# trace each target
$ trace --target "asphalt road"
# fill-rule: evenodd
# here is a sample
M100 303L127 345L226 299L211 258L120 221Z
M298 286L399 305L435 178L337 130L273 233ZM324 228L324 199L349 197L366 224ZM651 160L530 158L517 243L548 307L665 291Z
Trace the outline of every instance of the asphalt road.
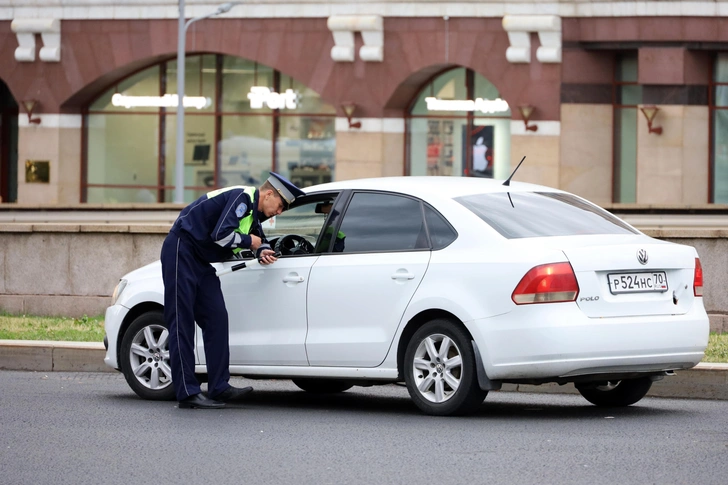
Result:
M335 485L350 484L560 484L725 484L728 473L728 401L687 400L648 398L629 408L606 410L591 406L579 396L492 392L475 416L463 418L436 418L422 415L409 400L405 387L392 385L370 388L356 388L331 398L305 394L288 381L255 381L251 401L227 409L211 411L177 409L175 402L152 402L140 400L131 392L120 374L19 372L5 371L0 372L0 483L6 484L162 484L174 483ZM236 377L235 385L251 383Z

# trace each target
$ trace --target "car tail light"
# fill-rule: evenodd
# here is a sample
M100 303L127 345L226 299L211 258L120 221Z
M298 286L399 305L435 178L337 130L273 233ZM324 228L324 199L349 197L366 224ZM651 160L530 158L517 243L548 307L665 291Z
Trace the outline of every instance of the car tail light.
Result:
M703 297L703 273L701 264L699 258L695 258L694 283L694 296L698 297Z
M512 300L517 304L525 304L559 302L575 301L580 290L572 267L568 262L561 262L537 266L531 269L521 280L512 294Z

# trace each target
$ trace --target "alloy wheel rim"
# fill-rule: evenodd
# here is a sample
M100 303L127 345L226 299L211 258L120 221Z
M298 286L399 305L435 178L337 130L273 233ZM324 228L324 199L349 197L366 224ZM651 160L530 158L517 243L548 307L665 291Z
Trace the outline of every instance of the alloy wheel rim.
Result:
M413 366L414 383L421 396L433 403L443 403L449 400L457 391L460 385L462 376L462 355L458 347L449 336L441 334L433 334L423 339L417 347L412 364Z
M172 377L169 359L168 339L169 333L167 329L160 325L150 325L141 329L133 338L129 354L132 371L140 384L151 390L160 390L169 386L172 381Z

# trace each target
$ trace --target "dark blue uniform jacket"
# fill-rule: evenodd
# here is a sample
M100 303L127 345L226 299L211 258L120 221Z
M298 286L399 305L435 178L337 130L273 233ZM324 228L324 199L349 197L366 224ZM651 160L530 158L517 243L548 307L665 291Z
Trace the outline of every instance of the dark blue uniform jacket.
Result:
M253 200L244 192L244 187L237 186L212 192L201 197L183 209L172 227L171 231L181 237L187 237L194 245L197 257L208 262L219 262L233 259L233 249L244 248L249 248L251 243L250 233L260 237L265 243L265 239L260 222L264 218L263 214L257 211L259 192L256 188ZM240 220L252 214L253 218L253 223L247 234L242 234L237 230L240 225Z

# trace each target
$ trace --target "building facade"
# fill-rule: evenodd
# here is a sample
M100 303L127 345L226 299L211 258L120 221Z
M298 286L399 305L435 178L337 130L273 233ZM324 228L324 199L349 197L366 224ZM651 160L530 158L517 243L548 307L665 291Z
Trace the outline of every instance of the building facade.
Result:
M183 149L177 155L178 2L171 0L132 1L58 0L38 4L30 0L0 0L0 193L3 203L72 205L80 203L154 203L175 201L176 174L183 173L185 203L216 186L259 183L273 169L304 186L331 180L396 175L437 175L505 178L525 155L516 179L558 187L601 203L651 204L679 206L728 203L728 1L588 1L584 0L462 1L380 1L339 2L258 0L234 6L230 11L190 23L185 35ZM187 2L184 13L188 20L213 14L219 3L204 0Z

